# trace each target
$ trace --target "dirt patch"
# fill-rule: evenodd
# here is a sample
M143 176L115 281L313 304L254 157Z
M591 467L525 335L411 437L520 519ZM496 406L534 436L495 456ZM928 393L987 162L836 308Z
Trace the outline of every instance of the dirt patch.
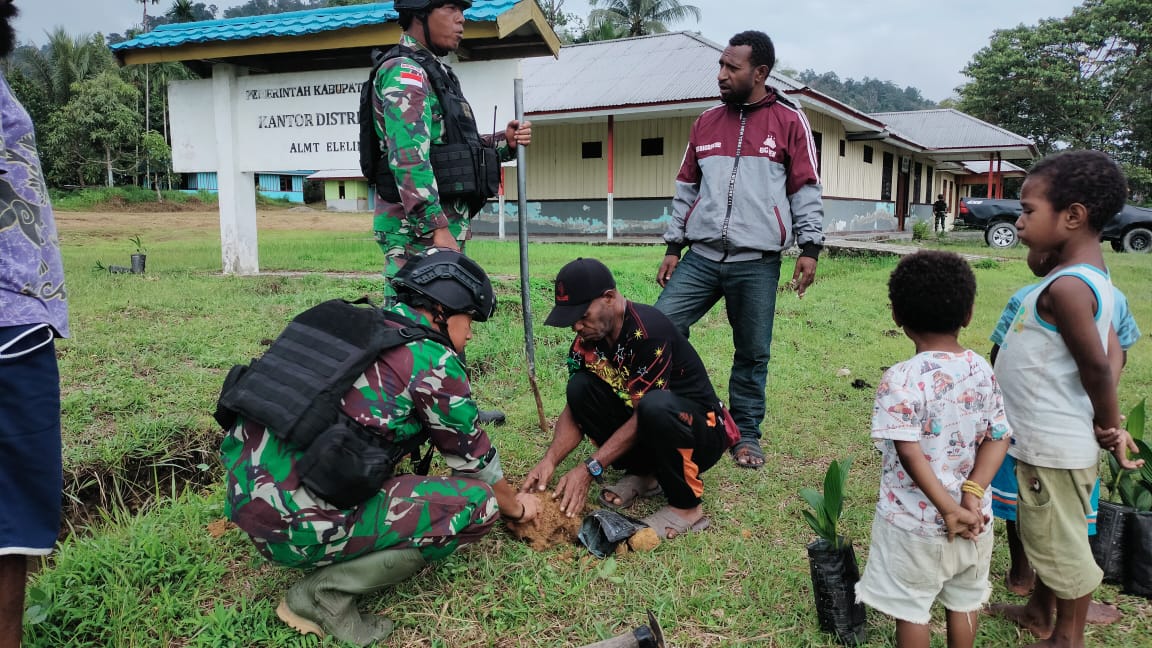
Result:
M561 512L557 500L553 499L551 491L537 495L540 504L538 517L530 522L521 524L509 523L508 527L513 536L527 542L533 550L542 551L558 546L576 544L582 518L569 518Z
M77 234L110 238L120 238L140 234L145 241L170 240L181 238L190 233L211 233L218 236L220 229L220 216L218 210L199 207L193 211L182 211L173 207L174 203L166 203L157 207L165 210L146 213L129 213L125 210L115 211L56 212L55 217L62 236ZM347 232L370 236L372 226L370 213L343 213L308 210L299 212L297 208L278 208L257 211L257 228L261 230Z

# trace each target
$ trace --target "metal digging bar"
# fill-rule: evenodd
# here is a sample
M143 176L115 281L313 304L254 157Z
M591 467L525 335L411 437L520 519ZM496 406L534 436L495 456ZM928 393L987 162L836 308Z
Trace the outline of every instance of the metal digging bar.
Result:
M536 377L535 364L535 354L531 312L528 255L527 202L526 197L526 151L524 146L516 145L517 167L517 182L518 222L522 312L523 316L528 377L536 404L540 430L546 434L551 430L546 418ZM521 125L524 120L523 78L515 78L514 83L515 118Z
M620 636L584 646L583 648L665 648L665 644L661 629L651 610L647 611L649 625L637 627L634 631Z

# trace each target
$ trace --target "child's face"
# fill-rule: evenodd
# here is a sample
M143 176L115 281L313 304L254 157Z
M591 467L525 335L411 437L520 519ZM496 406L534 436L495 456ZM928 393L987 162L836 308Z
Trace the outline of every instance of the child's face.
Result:
M1046 252L1059 246L1067 236L1063 227L1064 213L1055 211L1047 196L1048 190L1048 182L1046 178L1028 177L1023 184L1021 195L1022 212L1016 223L1020 240L1038 253L1037 261L1047 256ZM1031 268L1031 256L1030 252L1029 259Z

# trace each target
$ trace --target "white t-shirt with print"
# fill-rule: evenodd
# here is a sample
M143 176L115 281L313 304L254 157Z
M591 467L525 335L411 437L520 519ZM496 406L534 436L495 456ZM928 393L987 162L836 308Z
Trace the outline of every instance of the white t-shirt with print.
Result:
M897 527L925 537L947 535L942 515L904 470L896 450L895 441L918 441L936 476L958 503L961 496L961 486L973 469L978 446L985 439L999 440L1011 436L1000 389L989 364L977 353L967 350L962 353L935 351L921 353L886 370L878 389L874 405L871 435L882 455L882 471L876 515ZM991 516L991 494L986 494L982 507L986 516Z

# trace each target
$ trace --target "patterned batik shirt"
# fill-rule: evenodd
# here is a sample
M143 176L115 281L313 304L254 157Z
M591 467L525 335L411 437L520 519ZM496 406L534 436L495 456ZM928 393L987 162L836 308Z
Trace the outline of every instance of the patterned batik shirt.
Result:
M577 336L570 349L568 361L569 375L581 370L587 370L611 386L621 398L633 407L651 390L669 390L679 396L700 404L703 410L713 410L719 402L700 357L688 341L676 329L667 316L651 306L628 301L619 338L611 343L604 340L589 344Z
M25 109L13 95L4 77L0 74L0 136L3 140L4 156L0 164L0 327L42 324L50 324L59 337L69 337L68 311L63 268L56 228L36 146L33 125Z
M935 351L921 353L886 370L877 391L872 418L872 437L882 456L882 471L876 515L901 529L926 537L947 535L943 517L904 469L895 446L896 441L918 442L935 475L955 500L960 502L962 485L973 469L978 445L986 439L1001 440L1011 436L1000 389L990 366L978 353L968 350L961 353ZM986 516L991 516L991 492L985 495L982 507Z
M226 472L226 516L251 536L266 554L284 564L314 562L341 551L354 553L370 545L374 550L399 544L417 535L428 526L418 507L413 510L416 520L394 509L391 484L402 478L392 477L376 496L350 509L340 509L311 493L301 482L296 465L304 452L279 439L256 422L240 420L222 442L221 453ZM502 477L497 453L486 433L476 425L477 410L463 366L455 352L428 338L385 351L358 379L342 399L341 408L349 416L389 440L407 440L427 429L430 439L457 478L425 478L430 488L471 497L469 490L479 481L491 485ZM429 327L428 320L402 303L390 310ZM287 545L285 552L295 552L298 561L267 549L268 545ZM451 537L451 533L439 531L439 538ZM495 515L494 502L485 516ZM481 501L489 495L477 493Z
M448 203L441 203L430 159L431 145L444 143L444 111L425 71L414 59L399 56L383 62L375 78L375 127L382 146L387 152L387 160L396 180L401 203L384 202L378 194L373 228L378 234L403 235L412 239L428 236L433 230L447 227L459 242L470 238L469 221L470 215L466 201L458 199ZM515 156L502 138L497 144L497 155L501 161L509 161ZM413 49L427 49L408 34L402 34L400 44ZM484 141L491 142L491 136L483 136Z

